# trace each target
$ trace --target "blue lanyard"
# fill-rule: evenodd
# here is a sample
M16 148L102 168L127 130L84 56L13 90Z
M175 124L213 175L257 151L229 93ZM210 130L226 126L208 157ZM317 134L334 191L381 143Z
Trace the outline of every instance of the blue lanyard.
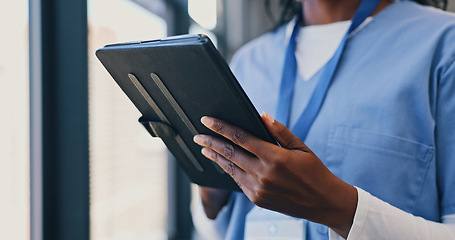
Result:
M334 76L339 63L349 35L372 14L381 0L363 0L357 10L350 26L337 49L332 57L325 66L313 93L305 109L297 121L294 127L290 130L304 142L308 133L321 108L330 85ZM293 29L286 51L285 59L279 95L279 100L277 108L276 120L288 126L289 124L290 112L292 108L292 103L297 71L297 62L295 57L296 41L296 37L298 33L302 19L302 14L299 15Z

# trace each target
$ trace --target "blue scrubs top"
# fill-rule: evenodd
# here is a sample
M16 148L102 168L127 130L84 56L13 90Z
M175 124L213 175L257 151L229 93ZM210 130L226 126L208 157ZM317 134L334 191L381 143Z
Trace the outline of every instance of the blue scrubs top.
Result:
M443 215L455 214L455 16L433 8L421 6L413 2L404 1L392 4L381 12L369 23L349 39L338 69L325 101L311 129L305 142L333 173L348 183L360 187L375 196L411 214L438 222ZM286 45L285 26L266 34L244 46L233 58L232 69L258 111L265 111L274 116L277 102ZM254 206L243 193L233 193L228 204L216 220L217 231L227 239L243 239L246 213ZM297 81L291 120L291 125L304 109L319 75L318 73L309 82ZM328 239L327 227L313 223L307 223L307 239Z

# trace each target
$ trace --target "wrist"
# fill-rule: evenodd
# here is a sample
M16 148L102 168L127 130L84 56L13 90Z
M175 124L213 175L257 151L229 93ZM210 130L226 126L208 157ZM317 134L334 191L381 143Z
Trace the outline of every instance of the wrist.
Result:
M341 182L343 186L337 189L341 189L333 196L336 196L336 203L335 211L332 211L332 215L329 219L330 222L326 225L343 238L347 238L349 234L351 228L353 224L355 213L357 208L358 196L357 190L355 187L344 182Z
M227 190L216 189L212 188L204 187L199 187L201 198L202 203L206 216L210 219L215 219L217 216L219 212L227 203L229 199L231 192Z

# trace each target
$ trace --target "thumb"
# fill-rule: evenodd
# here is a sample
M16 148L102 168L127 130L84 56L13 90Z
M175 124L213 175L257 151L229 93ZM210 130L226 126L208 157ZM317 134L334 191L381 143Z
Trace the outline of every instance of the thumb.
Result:
M306 145L286 127L286 126L272 118L270 115L263 111L261 114L261 117L267 129L271 134L278 142L281 146L287 149L299 149L305 151L310 151Z

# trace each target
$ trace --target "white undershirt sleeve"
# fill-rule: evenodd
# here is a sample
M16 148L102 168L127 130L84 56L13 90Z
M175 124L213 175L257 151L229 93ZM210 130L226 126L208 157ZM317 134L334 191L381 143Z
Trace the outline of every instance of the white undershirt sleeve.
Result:
M193 223L195 228L197 232L203 239L218 240L222 240L226 232L226 224L229 220L229 215L227 206L225 206L221 209L216 218L212 220L207 217L203 208L202 201L201 202L199 191L197 197L193 199L191 208Z
M415 216L393 206L373 196L364 190L357 188L358 196L358 203L353 224L347 239L352 240L368 239L372 240L377 239L417 239L434 240L455 239L455 214L451 215L442 216L442 223L434 222ZM344 239L332 230L329 230L329 236L331 240L339 240Z

